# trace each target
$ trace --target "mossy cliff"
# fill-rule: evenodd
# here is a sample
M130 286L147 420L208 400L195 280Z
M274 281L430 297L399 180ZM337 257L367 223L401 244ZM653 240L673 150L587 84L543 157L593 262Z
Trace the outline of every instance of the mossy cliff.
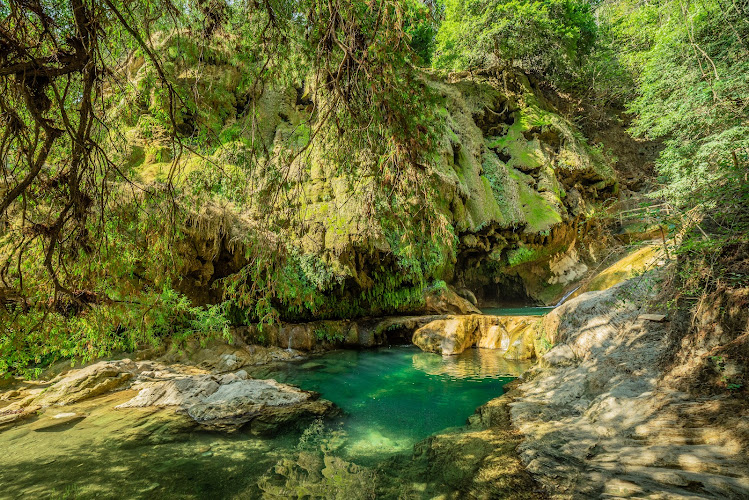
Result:
M384 162L321 119L324 103L313 101L312 85L302 77L270 88L257 88L246 75L253 67L232 54L230 43L198 55L185 48L191 41L174 36L163 41L164 68L172 73L177 91L184 96L173 124L165 112L167 106L153 76L155 70L136 54L129 63L128 75L137 82L138 91L116 109L127 125L120 147L122 160L143 183L157 185L171 179L186 206L194 209L177 249L182 256L180 289L200 302L219 300L220 290L210 288L220 278L236 298L261 279L268 294L263 300L287 319L333 318L421 311L427 295L448 285L471 290L484 302L519 299L549 302L585 270L583 262L588 257L586 218L598 203L617 193L616 175L601 151L588 145L572 124L560 117L549 103L536 94L523 73L507 73L501 76L422 74L418 84L429 97L428 111L436 134L419 173L408 190L396 190L398 170L377 167ZM209 145L198 152L166 141L171 126L189 140L190 134L202 134ZM196 56L203 62L199 78L189 72ZM240 300L236 303L254 308L258 317L258 301ZM260 248L270 249L273 259L262 258ZM385 175L361 175L362 170Z

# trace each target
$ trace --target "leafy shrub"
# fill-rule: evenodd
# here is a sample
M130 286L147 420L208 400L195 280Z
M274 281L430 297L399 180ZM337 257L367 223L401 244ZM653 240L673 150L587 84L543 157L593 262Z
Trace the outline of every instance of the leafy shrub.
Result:
M505 64L520 66L527 71L540 73L558 85L569 84L576 79L581 62L591 49L595 40L596 26L589 3L578 0L447 0L446 5L445 19L437 36L434 67L458 70L493 64L493 60Z

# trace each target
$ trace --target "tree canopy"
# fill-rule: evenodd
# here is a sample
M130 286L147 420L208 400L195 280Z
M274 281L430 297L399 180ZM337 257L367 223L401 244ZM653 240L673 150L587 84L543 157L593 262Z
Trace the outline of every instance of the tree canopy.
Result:
M597 28L590 5L586 2L578 0L513 0L503 1L473 0L467 1L447 0L445 18L439 31L434 63L436 67L454 70L473 67L479 67L494 63L519 66L527 71L537 73L557 83L574 81L586 56L590 51L595 41Z

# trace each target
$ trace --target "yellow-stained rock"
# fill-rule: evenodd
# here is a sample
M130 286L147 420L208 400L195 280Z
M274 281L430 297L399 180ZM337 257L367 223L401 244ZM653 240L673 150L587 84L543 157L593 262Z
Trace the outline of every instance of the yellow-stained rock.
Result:
M505 352L505 358L512 360L525 360L533 358L536 354L535 344L541 318L533 316L480 316L478 320L479 326L478 330L477 347L491 349L497 349Z
M478 315L451 317L445 319L435 320L420 328L413 334L413 343L425 351L446 355L458 354L475 344L478 324Z
M534 316L502 316L468 315L435 320L420 328L414 333L413 343L425 351L439 353L444 355L457 354L474 345L480 348L500 350L508 360L531 360L536 354L535 346L540 330L541 318Z

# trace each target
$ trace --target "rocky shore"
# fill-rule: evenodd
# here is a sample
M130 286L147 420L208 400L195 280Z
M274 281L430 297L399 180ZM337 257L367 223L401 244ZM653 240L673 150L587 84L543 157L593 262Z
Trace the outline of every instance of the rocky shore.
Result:
M666 382L669 368L664 362L669 348L668 321L656 321L663 316L649 314L658 306L652 284L660 278L655 272L641 278L630 280L605 291L586 293L560 307L545 318L543 328L555 345L525 377L510 405L512 424L524 436L518 452L527 469L553 498L749 498L749 410L745 401L727 391L709 396L681 390Z
M57 409L112 392L136 393L134 397L113 406L113 409L136 408L160 409L191 417L195 427L205 430L232 432L243 429L255 434L272 434L318 417L331 416L337 411L332 402L319 398L318 394L271 380L258 380L249 378L245 370L221 374L183 365L167 365L160 362L123 360L99 362L80 369L69 370L46 383L26 385L3 394L6 405L0 408L0 429L24 419L37 417L48 410ZM82 415L64 414L66 418L86 418Z

